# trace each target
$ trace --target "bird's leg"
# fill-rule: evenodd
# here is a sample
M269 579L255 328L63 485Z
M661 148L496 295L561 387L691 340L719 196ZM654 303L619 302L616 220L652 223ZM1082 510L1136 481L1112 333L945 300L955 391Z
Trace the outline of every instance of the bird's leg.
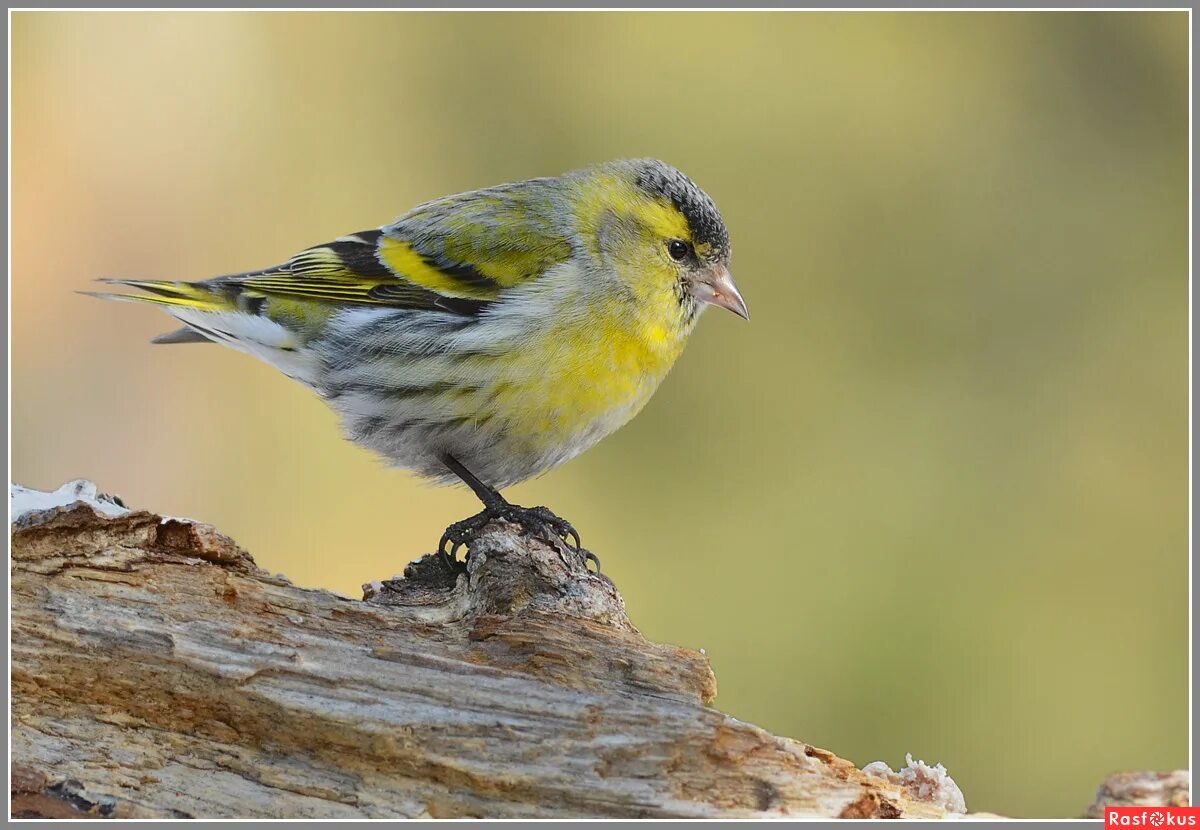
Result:
M454 568L456 563L455 556L459 547L469 546L472 535L494 520L503 519L520 525L527 530L538 533L544 538L551 539L551 534L585 559L594 563L598 573L600 566L599 559L592 553L581 548L579 534L570 523L543 506L529 508L509 503L499 492L482 481L450 454L442 454L439 458L446 467L470 487L484 505L484 510L473 516L450 525L443 534L439 544L439 550L449 567Z

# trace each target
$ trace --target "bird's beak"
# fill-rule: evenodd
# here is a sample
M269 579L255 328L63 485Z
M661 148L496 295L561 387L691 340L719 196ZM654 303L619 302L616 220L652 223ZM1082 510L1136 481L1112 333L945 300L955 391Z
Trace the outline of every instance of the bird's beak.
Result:
M697 300L726 309L745 319L749 319L748 308L734 283L727 267L723 265L717 265L707 271L693 283L692 292Z

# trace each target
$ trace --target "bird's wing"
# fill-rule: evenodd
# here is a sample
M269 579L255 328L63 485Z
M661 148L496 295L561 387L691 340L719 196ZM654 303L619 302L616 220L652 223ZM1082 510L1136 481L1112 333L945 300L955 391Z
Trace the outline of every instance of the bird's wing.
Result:
M372 230L338 238L333 242L303 250L283 265L262 271L219 278L208 282L212 287L235 291L247 298L259 297L270 300L311 301L322 304L356 304L428 310L441 310L464 314L477 313L482 304L495 298L442 292L425 283L435 283L420 269L421 263L415 263L404 273L381 261L380 252L384 237L380 230Z
M487 301L496 299L503 290L533 280L572 257L573 249L563 229L564 215L556 200L555 180L537 179L438 199L419 206L383 230L378 245L378 260L394 273L441 295Z
M333 242L304 250L285 263L271 268L222 276L198 282L126 279L106 279L101 281L145 290L148 295L103 295L113 299L124 299L210 312L238 312L260 314L274 301L282 300L332 307L341 304L383 305L403 308L453 311L457 313L473 313L491 297L469 298L438 292L382 263L377 254L382 236L382 231L373 230L338 238ZM428 282L427 274L416 272Z
M440 199L420 206L385 228L352 234L300 252L284 264L263 270L229 275L198 282L146 280L104 280L144 290L146 295L101 295L109 298L151 302L188 313L188 324L194 327L193 312L246 314L267 318L298 336L301 342L321 334L325 324L339 307L358 305L447 312L472 317L510 288L537 277L572 256L571 244L555 227L551 193L536 180L521 187L504 186ZM183 335L171 334L160 342L185 342Z
M463 313L477 313L482 304L493 302L507 289L536 278L572 256L571 244L560 230L561 218L556 216L551 189L538 180L517 186L502 186L449 197L425 203L385 228L344 236L331 243L304 250L278 269L228 278L241 287L267 295L421 309L440 309Z

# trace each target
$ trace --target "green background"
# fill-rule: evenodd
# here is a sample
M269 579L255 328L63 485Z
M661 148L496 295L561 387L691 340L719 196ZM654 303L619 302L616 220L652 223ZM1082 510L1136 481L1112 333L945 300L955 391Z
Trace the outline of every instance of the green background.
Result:
M296 583L352 593L431 548L444 525L477 509L468 491L432 489L339 439L334 417L317 398L262 364L219 347L148 347L172 322L154 310L108 305L72 294L100 275L192 279L276 263L304 246L383 223L428 197L629 156L656 155L684 169L717 199L732 232L735 273L753 320L710 311L656 398L632 424L569 465L508 493L520 503L548 503L575 523L625 595L633 620L649 638L706 649L719 676L719 708L772 730L829 748L859 764L914 756L947 765L974 809L1021 816L1078 816L1108 771L1187 766L1188 17L1183 13L39 14L13 15L13 476L42 489L85 475L133 504L213 522Z

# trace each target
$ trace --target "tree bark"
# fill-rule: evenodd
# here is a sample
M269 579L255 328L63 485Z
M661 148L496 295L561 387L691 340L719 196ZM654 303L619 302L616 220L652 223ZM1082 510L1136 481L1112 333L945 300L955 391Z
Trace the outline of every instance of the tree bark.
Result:
M409 566L405 578L368 585L362 600L299 587L261 570L244 550L209 526L126 509L77 481L60 507L36 501L12 526L12 810L15 817L751 817L755 816L942 817L961 795L948 777L925 776L916 787L899 775L867 774L828 751L768 733L709 708L716 686L708 661L701 653L646 641L628 620L621 596L608 578L591 572L575 554L503 524L488 526L474 542L467 571L455 574L431 556Z

